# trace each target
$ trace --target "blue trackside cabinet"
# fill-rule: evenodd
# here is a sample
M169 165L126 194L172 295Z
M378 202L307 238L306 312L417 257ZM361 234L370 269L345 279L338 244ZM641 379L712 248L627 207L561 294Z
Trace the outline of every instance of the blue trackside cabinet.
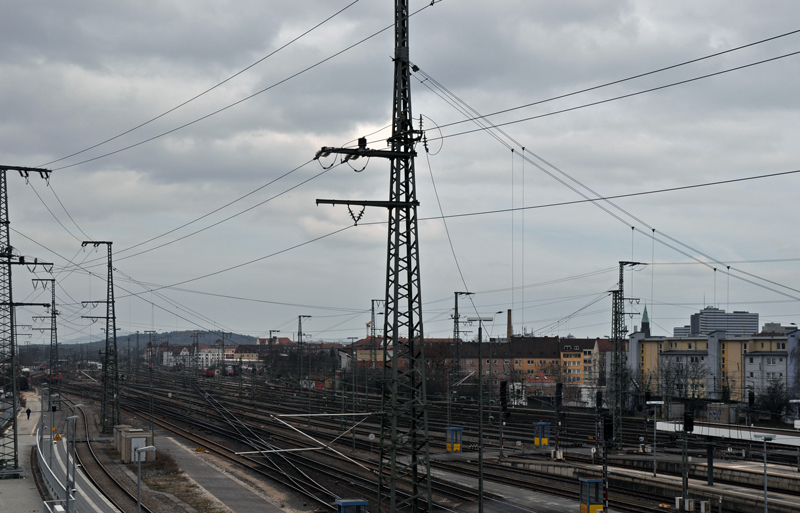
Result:
M337 506L337 513L367 513L368 501L363 499L336 499L335 502Z
M545 447L549 446L550 428L551 423L547 422L533 422L534 432L534 446L539 447Z
M579 478L580 484L580 513L595 513L603 508L603 493L604 491L602 479L595 479Z
M446 435L446 452L461 452L462 448L463 428L459 427L445 427Z

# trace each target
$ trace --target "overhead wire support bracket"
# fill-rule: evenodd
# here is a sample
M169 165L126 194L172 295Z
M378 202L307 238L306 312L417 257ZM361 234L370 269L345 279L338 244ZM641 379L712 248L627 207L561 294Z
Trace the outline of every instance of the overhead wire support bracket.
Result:
M322 199L317 199L315 204L346 205L348 206L353 205L368 207L380 207L392 209L393 208L410 208L419 206L419 201L404 202L400 201L361 200L344 200Z
M332 154L338 154L347 156L343 161L353 160L360 157L377 157L390 159L397 158L406 159L416 157L417 155L416 151L403 151L381 150L375 150L367 148L345 148L323 147L315 155L314 160L318 160L321 157L326 157Z

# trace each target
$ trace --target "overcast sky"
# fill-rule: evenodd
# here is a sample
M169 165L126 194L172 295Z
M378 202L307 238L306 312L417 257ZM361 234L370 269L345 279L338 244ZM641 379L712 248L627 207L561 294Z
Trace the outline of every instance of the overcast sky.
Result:
M474 291L474 306L462 298L461 313L487 315L513 308L515 328L543 335L608 336L612 327L609 291L616 288L618 260L649 263L626 273L626 296L640 298L627 308L638 313L647 305L654 335L667 335L705 305L760 313L760 323L800 320L800 241L797 236L796 199L800 173L589 203L549 205L800 170L798 135L800 54L597 105L589 105L800 51L800 32L658 73L486 118L489 123L508 123L492 135L467 119L457 104L484 114L515 108L642 74L798 30L800 4L793 2L714 2L537 1L411 0L411 61L420 68L412 80L413 111L427 130L429 156L420 145L416 162L425 336L451 336L453 291ZM352 46L393 24L393 1L381 0L243 1L164 0L157 2L9 2L0 21L0 164L53 168L51 182L8 174L11 243L20 254L55 263L62 342L101 332L81 315L104 315L103 307L81 307L81 301L105 299L106 250L81 250L82 239L113 241L119 334L145 330L214 329L263 336L276 329L293 338L299 315L311 315L303 327L315 339L340 340L364 335L371 300L385 297L386 211L369 209L355 228L345 207L315 206L316 198L388 199L388 162L378 160L325 171L312 157L321 146L341 146L369 133L371 147L382 147L391 113L393 34L390 29ZM49 302L50 293L32 287L29 270L14 268L15 301ZM264 60L188 104L170 111L269 55ZM43 309L20 308L18 322L26 323ZM486 326L495 335L505 334L505 316ZM32 342L49 341L47 332L33 331Z

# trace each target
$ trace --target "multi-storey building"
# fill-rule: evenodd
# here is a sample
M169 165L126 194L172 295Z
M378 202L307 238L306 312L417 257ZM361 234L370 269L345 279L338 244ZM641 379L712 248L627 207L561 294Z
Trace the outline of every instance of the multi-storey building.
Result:
M706 307L699 312L690 316L690 325L673 329L673 337L686 336L707 335L716 331L723 331L730 335L740 335L749 336L758 332L759 314L740 311L728 313L721 309L713 307Z
M725 332L716 331L705 335L694 335L687 337L645 337L643 333L632 333L629 342L627 356L628 364L636 380L653 392L662 395L744 401L749 390L759 393L776 380L783 383L791 397L800 397L800 331L796 330L787 333L782 329L778 331L735 336Z

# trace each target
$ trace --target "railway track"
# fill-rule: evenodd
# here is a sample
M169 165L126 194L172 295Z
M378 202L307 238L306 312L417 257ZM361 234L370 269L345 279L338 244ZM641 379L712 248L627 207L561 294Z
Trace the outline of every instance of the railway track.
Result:
M340 413L352 411L353 396L330 391L323 392L294 389L261 383L249 388L236 381L224 378L195 380L170 373L161 373L154 381L154 391L161 408L169 407L168 416L190 415L193 425L205 430L217 429L198 422L199 417L210 418L208 408L197 394L181 387L198 382L213 395L235 399L229 410L241 421L253 426L264 426L263 436L280 439L282 445L296 447L308 446L308 440L299 442L289 434L279 434L280 430L271 419L269 415L296 414L308 410L310 400L312 412ZM295 429L308 431L321 441L331 443L338 436L337 444L343 449L352 444L361 452L369 451L373 446L366 438L366 433L380 433L379 415L359 426L359 436L353 441L351 437L341 438L342 421L334 418L314 417L302 423L295 422ZM514 469L513 474L506 469L492 469L490 478L542 490L557 495L577 497L576 482L558 482L550 476L527 474L521 479L519 469ZM562 447L594 446L595 419L593 414L569 410L559 435ZM518 408L504 429L505 439L531 440L530 423L534 421L555 421L554 411ZM623 441L630 446L638 446L642 437L648 444L652 436L652 425L639 418L624 418L623 429ZM478 408L462 404L451 410L452 424L464 426L465 444L477 440L477 431L474 426ZM627 511L647 511L657 502L666 502L667 498L650 497L648 501L636 501L642 497L632 497L612 492L612 504ZM444 411L434 405L430 413L430 431L441 429L443 438L431 440L431 448L444 453ZM356 403L356 411L377 411L380 407L377 398L362 395ZM138 391L140 403L137 410L139 414L146 414L147 384L130 385L132 391ZM486 428L484 446L493 437L500 438L495 421ZM669 450L669 435L658 433L659 450ZM463 468L459 473L475 477L475 469ZM375 471L368 459L360 464ZM196 439L199 444L209 446L210 440ZM770 462L777 460L770 451ZM197 437L186 427L184 431ZM374 481L370 494L374 494ZM90 386L85 393L90 393Z
M82 473L95 487L100 493L120 511L124 513L134 513L137 509L137 497L115 478L102 463L92 447L87 414L82 407L78 406L75 410L81 414L83 422L76 422L78 433L83 429L83 438L79 434L75 437L78 442L77 451L77 460ZM152 513L151 509L143 502L141 506L142 511L146 513ZM77 404L65 397L65 402L70 402L74 405Z

